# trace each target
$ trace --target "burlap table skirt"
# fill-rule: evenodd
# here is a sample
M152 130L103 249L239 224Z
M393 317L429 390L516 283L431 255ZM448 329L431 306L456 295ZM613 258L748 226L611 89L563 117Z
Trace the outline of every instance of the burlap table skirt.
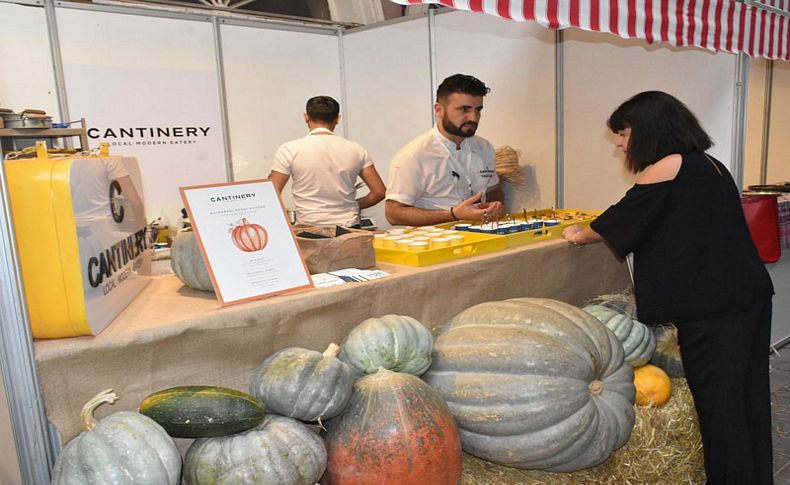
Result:
M222 308L211 293L185 288L174 275L157 276L139 296L98 336L36 341L34 347L46 411L64 444L80 432L79 416L82 405L100 390L113 388L120 398L113 406L101 406L96 414L100 417L120 410L136 410L141 399L155 391L178 385L218 385L246 391L249 375L262 359L283 347L296 346L323 351L331 341L339 343L351 328L367 318L392 313L412 316L433 329L461 311L480 302L525 296L553 298L577 305L596 295L621 291L630 285L627 269L603 243L578 247L556 240L421 268L383 264L376 265L392 276L364 283L352 283L324 289L312 289Z

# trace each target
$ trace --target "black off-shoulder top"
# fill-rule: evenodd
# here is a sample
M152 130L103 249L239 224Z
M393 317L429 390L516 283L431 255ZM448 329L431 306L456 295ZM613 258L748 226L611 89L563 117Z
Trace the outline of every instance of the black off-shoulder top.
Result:
M622 258L633 251L636 304L640 321L652 324L687 321L735 313L772 297L773 289L772 282L751 238L743 213L738 189L728 170L718 161L701 153L682 154L681 168L673 180L651 184L635 184L620 201L605 211L591 225Z

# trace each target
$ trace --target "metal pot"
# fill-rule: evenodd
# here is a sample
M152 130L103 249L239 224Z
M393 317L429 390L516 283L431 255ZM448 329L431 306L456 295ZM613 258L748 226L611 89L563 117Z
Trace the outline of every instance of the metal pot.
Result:
M5 128L22 128L49 129L52 125L52 117L38 114L31 114L23 112L19 114L13 113L1 113L0 115L3 119Z

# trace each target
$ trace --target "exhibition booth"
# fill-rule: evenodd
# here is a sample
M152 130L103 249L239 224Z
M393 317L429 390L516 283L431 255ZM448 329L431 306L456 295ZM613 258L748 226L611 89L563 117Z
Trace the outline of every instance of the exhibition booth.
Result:
M721 36L707 45L701 32L671 38L672 29L657 22L654 34L624 19L644 17L623 10L618 13L623 28L593 28L593 17L561 10L546 18L524 9L521 2L441 2L459 9L432 9L424 14L367 26L357 26L259 17L230 12L112 2L0 1L0 14L6 34L0 45L0 56L8 66L26 66L0 72L0 107L39 108L63 123L83 117L90 150L105 143L106 155L133 159L145 214L137 221L168 228L173 234L183 226L181 188L266 179L278 145L307 134L302 117L305 99L323 93L340 101L342 118L336 132L365 146L386 183L392 157L401 146L433 125L433 98L438 82L456 72L473 74L491 87L478 133L497 147L508 145L517 151L525 185L504 184L506 207L513 214L560 208L601 211L617 201L635 180L624 168L604 121L614 108L633 94L652 89L667 91L688 104L715 142L710 153L725 164L742 188L790 180L790 139L780 135L790 129L790 107L789 19L780 6L766 7L777 20L769 40L751 42L736 31L713 30ZM522 297L549 298L580 306L600 295L627 292L632 284L628 265L603 244L574 247L553 232L548 239L416 267L377 260L375 266L385 277L322 288L303 285L291 291L227 306L213 293L189 288L159 260L152 271L135 265L144 281L100 331L69 338L33 338L18 256L27 249L14 226L33 234L44 221L40 211L23 223L12 211L4 169L0 218L0 285L2 301L2 379L7 410L0 406L0 425L19 457L21 477L28 483L46 483L60 449L80 432L80 407L101 389L113 389L121 399L113 406L100 408L97 417L121 410L136 410L142 399L160 389L182 385L211 385L246 391L250 372L266 357L292 345L322 351L366 319L388 314L409 315L435 331L458 313L478 303ZM767 264L776 288L771 344L778 347L790 340L790 258ZM362 212L383 233L390 229L382 203ZM739 2L712 2L711 18L720 3L732 8L730 20L752 18ZM284 211L294 207L287 187L282 197Z

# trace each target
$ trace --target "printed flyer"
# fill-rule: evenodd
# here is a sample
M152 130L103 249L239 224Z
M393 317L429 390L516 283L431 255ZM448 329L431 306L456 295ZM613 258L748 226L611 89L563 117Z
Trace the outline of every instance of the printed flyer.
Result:
M233 304L283 293L313 286L309 273L303 261L274 184L266 179L242 182L180 187L180 191L220 303L224 305Z

